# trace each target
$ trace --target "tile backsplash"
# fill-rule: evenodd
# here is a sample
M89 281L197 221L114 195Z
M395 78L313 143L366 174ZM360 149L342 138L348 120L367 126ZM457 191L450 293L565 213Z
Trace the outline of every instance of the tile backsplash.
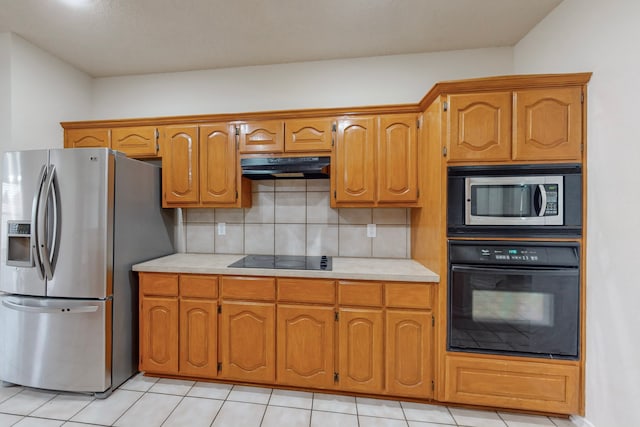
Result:
M354 257L410 258L410 211L405 208L347 208L331 209L330 204L330 185L328 179L315 180L268 180L252 182L252 207L247 209L207 208L183 209L182 222L178 226L182 231L183 240L181 247L192 253L309 255L324 255ZM367 237L367 224L375 224L376 237Z

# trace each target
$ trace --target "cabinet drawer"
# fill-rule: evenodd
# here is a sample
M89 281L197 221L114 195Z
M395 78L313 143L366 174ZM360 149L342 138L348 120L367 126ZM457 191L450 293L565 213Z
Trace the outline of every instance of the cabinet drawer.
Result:
M445 366L446 371L445 386L445 401L459 403L569 414L577 413L579 396L579 367L575 365L564 365L545 362L530 362L470 357L447 356Z
M217 298L218 294L217 284L219 279L215 276L205 275L180 275L180 297L207 298Z
M385 300L388 307L406 308L431 309L433 305L433 285L417 283L385 283Z
M330 280L310 279L277 279L278 296L278 300L283 301L299 303L314 303L335 304L335 286L334 281Z
M367 306L382 306L383 296L382 283L363 282L340 281L338 286L339 304L342 305Z
M172 296L178 296L178 281L179 275L170 273L167 274L163 273L140 273L140 290L143 295Z
M275 278L249 277L221 277L221 297L230 299L261 300L275 300Z

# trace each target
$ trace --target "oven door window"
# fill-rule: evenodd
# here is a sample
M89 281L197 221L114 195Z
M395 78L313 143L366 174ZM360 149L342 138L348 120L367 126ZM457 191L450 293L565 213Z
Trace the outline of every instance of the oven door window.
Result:
M576 268L558 269L508 269L453 265L451 271L449 310L449 349L454 350L558 358L578 358L579 311L579 274Z

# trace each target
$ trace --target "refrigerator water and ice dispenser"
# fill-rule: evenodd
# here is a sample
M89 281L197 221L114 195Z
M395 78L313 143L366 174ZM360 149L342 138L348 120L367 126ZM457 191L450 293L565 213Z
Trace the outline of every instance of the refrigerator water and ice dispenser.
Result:
M31 248L31 221L7 221L7 265L19 267L30 267L34 266Z

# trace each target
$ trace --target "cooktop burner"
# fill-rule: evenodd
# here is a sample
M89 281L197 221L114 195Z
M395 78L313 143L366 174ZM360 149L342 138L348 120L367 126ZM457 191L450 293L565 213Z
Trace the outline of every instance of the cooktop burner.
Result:
M328 256L303 256L281 255L247 255L241 259L227 266L233 268L254 268L277 269L312 270L323 270L332 271L332 257Z

